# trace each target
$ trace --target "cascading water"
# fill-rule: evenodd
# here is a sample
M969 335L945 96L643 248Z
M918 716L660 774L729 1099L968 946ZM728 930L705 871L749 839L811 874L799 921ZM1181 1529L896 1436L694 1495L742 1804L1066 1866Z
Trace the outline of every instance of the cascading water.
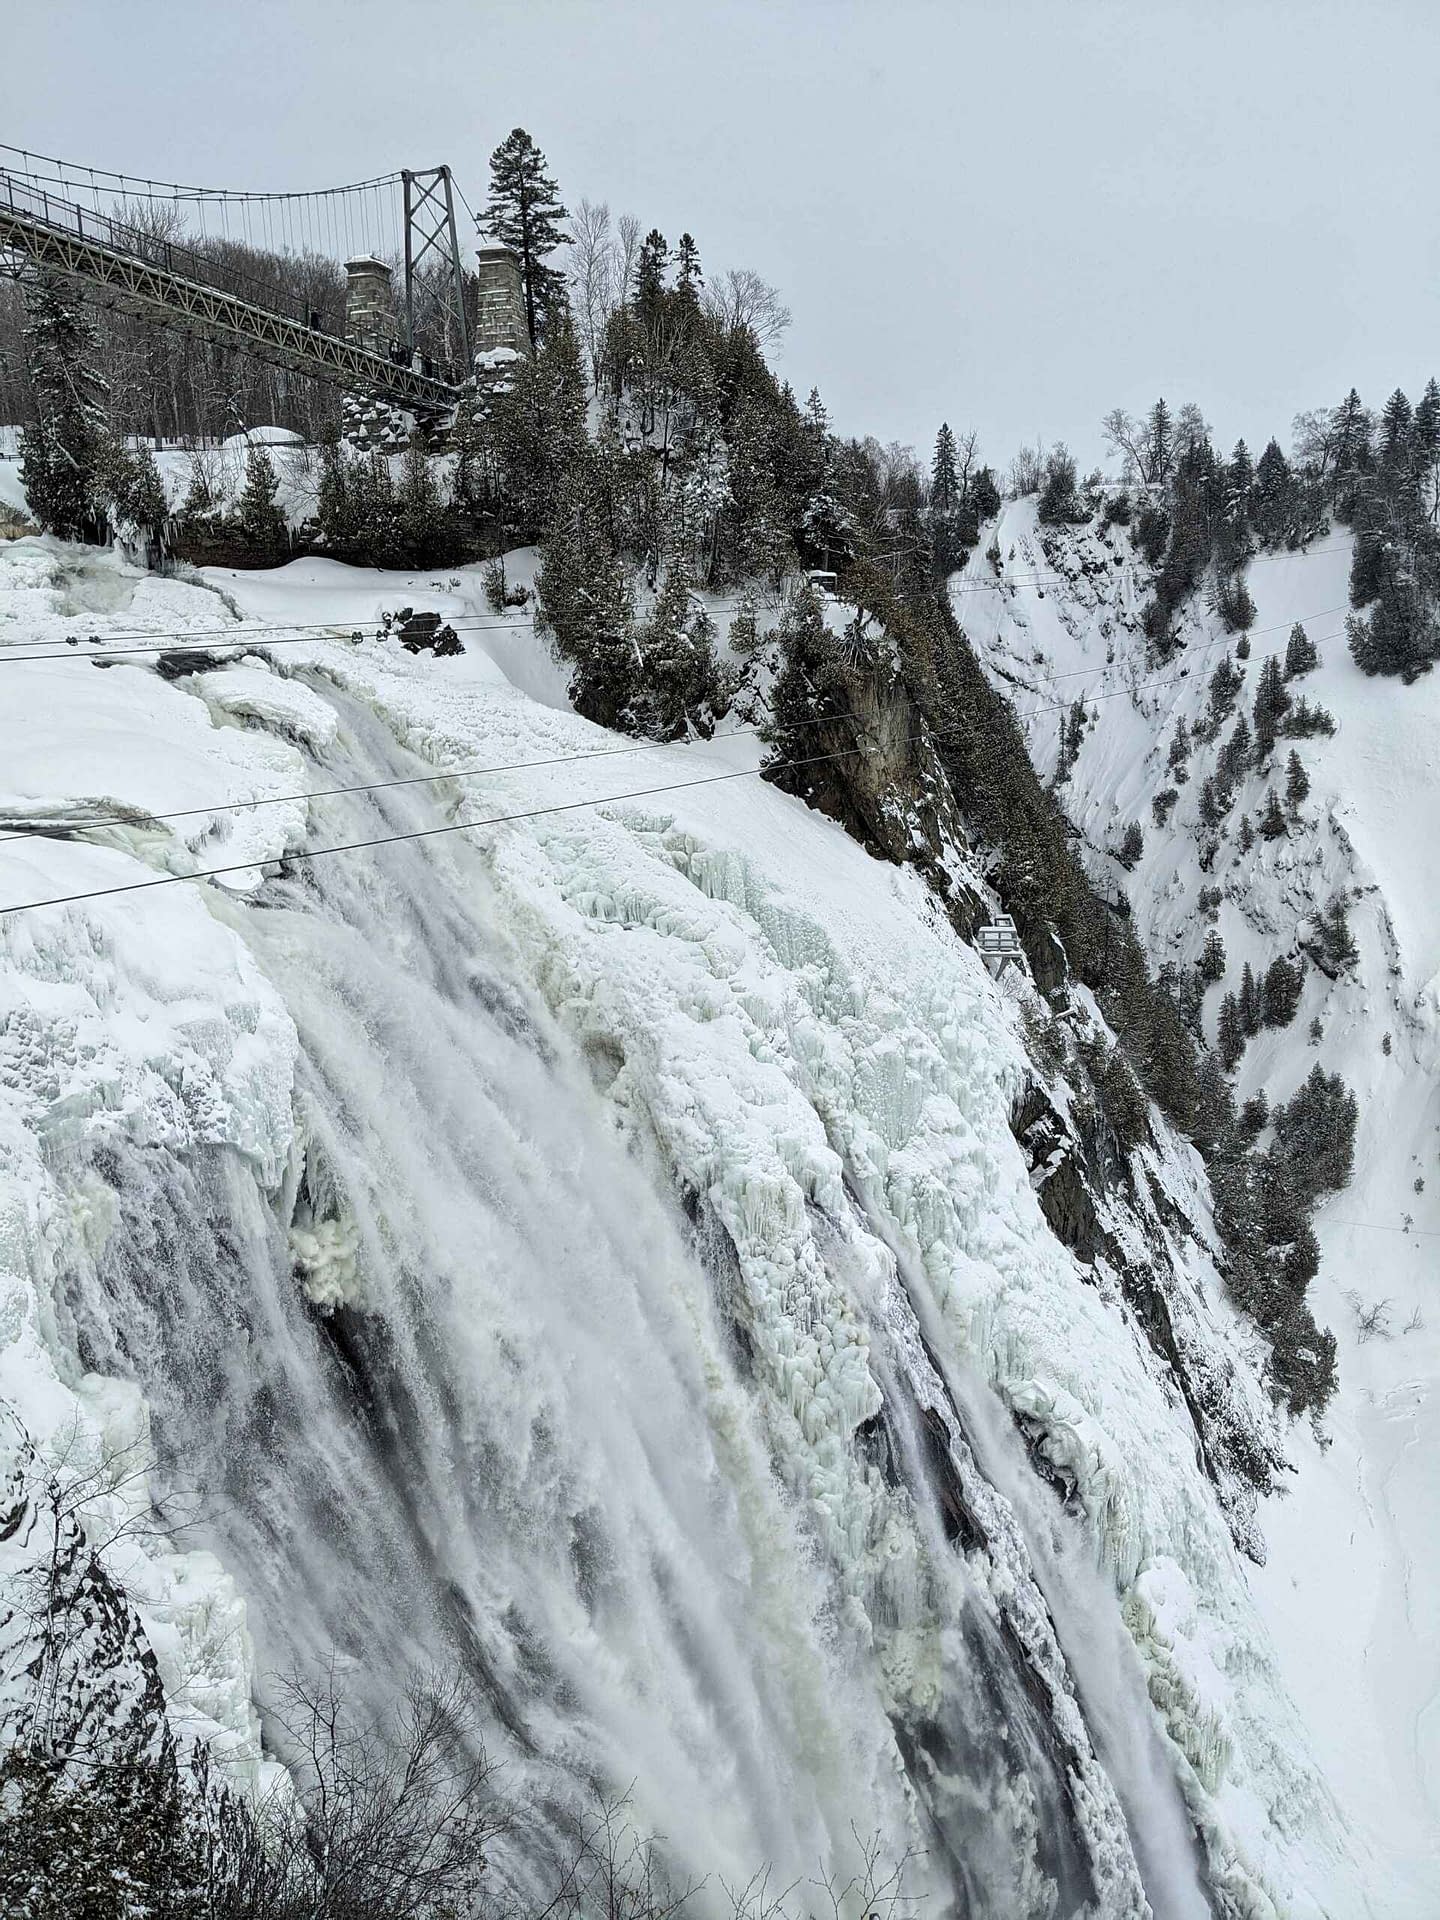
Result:
M120 1203L104 1252L70 1272L66 1300L84 1364L140 1380L171 1478L202 1492L207 1533L247 1597L263 1670L338 1658L351 1695L376 1703L415 1664L461 1673L482 1707L506 1796L523 1816L498 1853L496 1870L522 1893L544 1883L548 1853L594 1790L626 1787L681 1871L742 1879L767 1862L784 1878L848 1864L855 1833L881 1835L892 1855L917 1845L937 1907L981 1919L1146 1912L1140 1872L1105 1768L1107 1729L1091 1737L1011 1502L987 1480L895 1273L846 1277L847 1243L837 1235L833 1261L868 1325L880 1408L854 1434L886 1545L878 1555L839 1552L775 1464L765 1372L748 1356L724 1230L703 1211L697 1226L617 1133L611 1113L532 987L478 851L453 835L296 866L248 904L220 904L282 996L300 1033L296 1147L285 1186L271 1194L233 1151L181 1162L135 1139L90 1156ZM444 815L422 788L315 803L311 837L323 845L436 826ZM400 777L416 769L371 710L325 685L342 718L324 785ZM1170 1888L1145 1864L1152 1901L1163 1917L1195 1912L1181 1871ZM1176 1798L1157 1743L1125 1790ZM1098 1581L1075 1606L1109 1609L1099 1635L1120 1631Z

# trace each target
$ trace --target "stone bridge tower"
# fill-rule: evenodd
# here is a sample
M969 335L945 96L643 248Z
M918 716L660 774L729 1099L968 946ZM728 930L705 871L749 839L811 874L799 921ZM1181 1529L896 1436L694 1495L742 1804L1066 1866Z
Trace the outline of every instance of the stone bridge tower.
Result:
M503 350L529 358L532 350L526 319L519 257L508 248L497 246L479 250L477 257L477 306L473 348L478 359Z

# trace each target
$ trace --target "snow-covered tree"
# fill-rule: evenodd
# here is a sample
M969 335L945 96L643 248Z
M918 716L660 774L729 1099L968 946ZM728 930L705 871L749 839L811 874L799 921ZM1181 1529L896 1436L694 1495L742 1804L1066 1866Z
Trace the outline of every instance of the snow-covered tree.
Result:
M26 309L24 347L37 418L22 434L20 478L31 513L45 530L66 539L102 543L107 536L117 462L115 445L107 421L108 390L97 369L97 338L90 316L71 288L57 276L41 271L27 274L22 282Z
M283 514L277 503L278 479L272 462L264 446L251 445L247 450L245 483L237 506L236 526L247 548L266 565L278 560L287 543L287 525Z
M1287 763L1286 802L1292 813L1297 811L1310 792L1310 780L1296 750L1291 749Z
M529 333L537 345L566 303L564 275L548 263L550 255L571 240L562 223L570 216L560 200L556 181L547 173L545 156L523 128L515 128L495 150L490 159L491 187L484 217L486 228L500 243L512 249L519 258Z

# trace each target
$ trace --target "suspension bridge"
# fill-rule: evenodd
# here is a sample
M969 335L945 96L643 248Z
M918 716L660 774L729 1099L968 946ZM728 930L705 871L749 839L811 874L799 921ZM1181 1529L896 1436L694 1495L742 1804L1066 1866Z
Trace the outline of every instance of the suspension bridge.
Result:
M482 246L469 273L463 261L456 212L457 196L478 233L478 224L447 166L397 172L335 188L284 193L184 186L61 161L0 144L0 265L17 274L26 264L62 274L96 303L242 351L261 360L428 417L448 413L473 373L475 352L502 347L529 353L517 261L505 248Z

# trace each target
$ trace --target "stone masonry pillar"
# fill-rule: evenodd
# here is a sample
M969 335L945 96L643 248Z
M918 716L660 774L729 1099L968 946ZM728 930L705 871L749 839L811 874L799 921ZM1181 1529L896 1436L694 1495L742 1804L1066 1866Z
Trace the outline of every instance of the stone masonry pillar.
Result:
M529 358L532 349L527 326L519 259L515 253L503 246L481 249L477 256L477 299L474 350L478 357L504 348Z
M347 340L357 345L383 350L397 335L397 329L390 269L385 263L370 256L360 256L346 262L345 336Z

